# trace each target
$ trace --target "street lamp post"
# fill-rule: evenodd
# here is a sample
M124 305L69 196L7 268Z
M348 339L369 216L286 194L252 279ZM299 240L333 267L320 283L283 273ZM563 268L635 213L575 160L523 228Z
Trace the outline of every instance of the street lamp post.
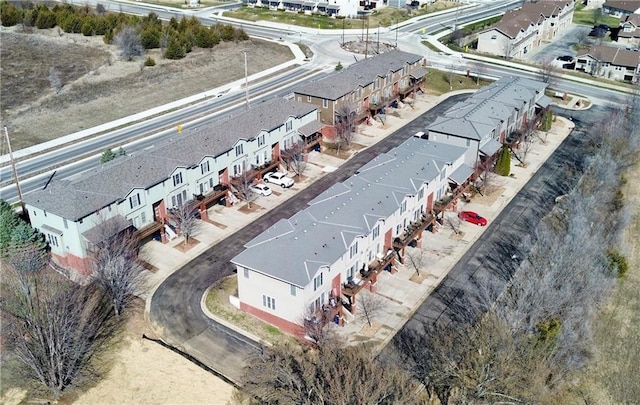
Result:
M248 111L249 107L249 97L248 76L248 70L247 55L247 51L242 51L242 52L244 56L244 61L245 81L245 100L246 108Z

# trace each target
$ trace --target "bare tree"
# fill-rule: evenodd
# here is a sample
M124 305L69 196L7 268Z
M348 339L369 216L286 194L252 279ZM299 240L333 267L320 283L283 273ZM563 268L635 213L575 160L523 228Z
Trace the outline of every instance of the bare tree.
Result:
M252 203L257 197L256 193L251 190L251 186L255 183L256 174L254 170L249 169L235 176L231 179L231 183L237 192L240 198L248 204L246 205L250 208Z
M336 110L336 132L338 148L338 153L342 146L347 147L348 148L353 138L357 116L357 110L356 106L350 103L344 103Z
M588 43L588 35L589 31L585 29L581 29L584 27L578 27L575 31L574 37L577 43L577 45L584 45Z
M119 48L122 58L127 61L131 61L136 57L144 55L144 48L141 42L140 35L133 26L125 26L114 36L114 44Z
M478 86L481 79L485 74L487 70L487 69L484 63L479 62L475 62L471 64L472 71L476 73L476 85Z
M502 55L505 59L510 60L513 55L514 46L512 41L511 40L507 38L503 38L502 47Z
M63 86L64 85L61 76L59 72L56 68L50 66L48 79L51 86L57 95L59 93Z
M364 320L368 323L369 327L372 327L374 319L378 314L380 310L384 307L384 299L380 296L374 293L364 290L363 289L358 297L358 300L356 304L358 307L358 314L360 318Z
M549 57L542 62L538 72L539 80L551 86L555 85L557 81L559 73L559 69L555 65L553 57Z
M176 222L177 227L180 233L184 238L184 244L188 245L189 238L195 233L199 224L199 220L196 216L198 209L197 202L192 200L184 202L182 205L172 208L170 211L172 217Z
M305 145L303 142L297 142L287 149L281 152L281 157L285 162L293 171L297 176L301 176L305 170L307 166L307 153Z
M95 242L91 255L93 273L92 280L104 293L109 299L113 307L115 315L118 317L129 308L136 295L142 293L142 281L139 276L142 268L138 255L138 242L134 235L129 222L121 217L114 217L106 220L102 219L92 230L93 238Z
M420 273L424 265L424 252L419 248L413 248L407 247L405 250L405 257L408 258L408 262L414 270L419 277Z
M456 235L462 234L461 233L461 229L460 231L462 221L461 220L458 216L454 215L448 215L446 219L446 223Z
M20 258L14 258L11 265L4 267L0 305L4 320L3 327L7 340L4 342L18 361L20 369L16 371L39 383L48 390L54 399L58 398L65 388L93 375L92 361L94 357L104 351L120 325L119 321L113 315L113 308L109 299L103 292L92 285L86 286L73 285L57 273L49 269L38 268L35 261L28 259L28 263L20 263Z
M393 404L416 404L422 402L417 395L418 387L408 374L394 367L383 367L374 360L369 349L361 345L342 348L339 344L321 346L317 349L305 349L283 345L257 351L247 363L241 385L243 393L263 404L372 404L386 403Z
M446 67L444 74L444 78L446 82L449 86L449 89L452 90L453 88L453 84L456 76L455 69L453 65Z

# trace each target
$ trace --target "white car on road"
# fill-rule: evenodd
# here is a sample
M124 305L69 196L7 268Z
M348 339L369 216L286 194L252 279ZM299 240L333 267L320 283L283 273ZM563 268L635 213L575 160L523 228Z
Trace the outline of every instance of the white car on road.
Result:
M288 188L294 186L294 180L291 178L285 175L286 174L281 172L275 171L277 172L270 172L264 175L263 179L266 183L270 183L274 184L279 185L284 188Z
M260 195L267 196L271 195L272 191L270 187L264 184L260 183L250 186L250 190L255 193Z

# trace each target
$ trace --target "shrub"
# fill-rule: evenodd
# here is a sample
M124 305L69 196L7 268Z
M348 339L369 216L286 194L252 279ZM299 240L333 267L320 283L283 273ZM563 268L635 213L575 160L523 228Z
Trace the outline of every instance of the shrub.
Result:
M5 2L3 2L1 6L0 15L0 20L3 26L7 27L14 26L20 22L22 18L22 12L17 8L13 5Z
M546 132L548 132L551 128L553 120L553 114L550 110L546 110L543 114L543 116L541 122L540 130Z
M619 278L625 277L629 269L629 265L627 259L623 254L616 250L611 250L607 252L607 257L609 264L609 269Z
M343 68L343 66L339 61L335 68L335 71L341 71Z
M508 146L504 145L500 151L495 165L494 171L495 173L503 176L507 176L510 174L511 162L510 150L509 150Z
M146 60L145 59L144 65L148 67L152 67L156 65L156 63L155 59L149 56Z
M47 29L52 28L56 26L56 14L48 9L42 9L38 11L36 19L35 24L38 29Z
M186 53L184 48L180 40L177 35L173 35L169 38L165 52L165 58L173 60L181 59L185 57Z

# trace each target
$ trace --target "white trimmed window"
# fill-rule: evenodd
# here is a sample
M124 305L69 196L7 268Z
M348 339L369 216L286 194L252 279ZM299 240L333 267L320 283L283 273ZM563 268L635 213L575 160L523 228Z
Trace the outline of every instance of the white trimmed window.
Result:
M136 208L137 207L141 204L139 194L136 194L129 197L130 207L132 209Z
M263 294L262 299L263 297L263 306L272 310L276 310L276 302L275 298L268 296Z
M319 275L314 278L314 291L316 291L323 283L323 274L322 271Z
M209 161L205 161L200 164L201 172L201 174L204 174L209 172L210 170L210 165Z
M173 185L174 187L182 183L183 182L182 173L177 173L173 175Z

